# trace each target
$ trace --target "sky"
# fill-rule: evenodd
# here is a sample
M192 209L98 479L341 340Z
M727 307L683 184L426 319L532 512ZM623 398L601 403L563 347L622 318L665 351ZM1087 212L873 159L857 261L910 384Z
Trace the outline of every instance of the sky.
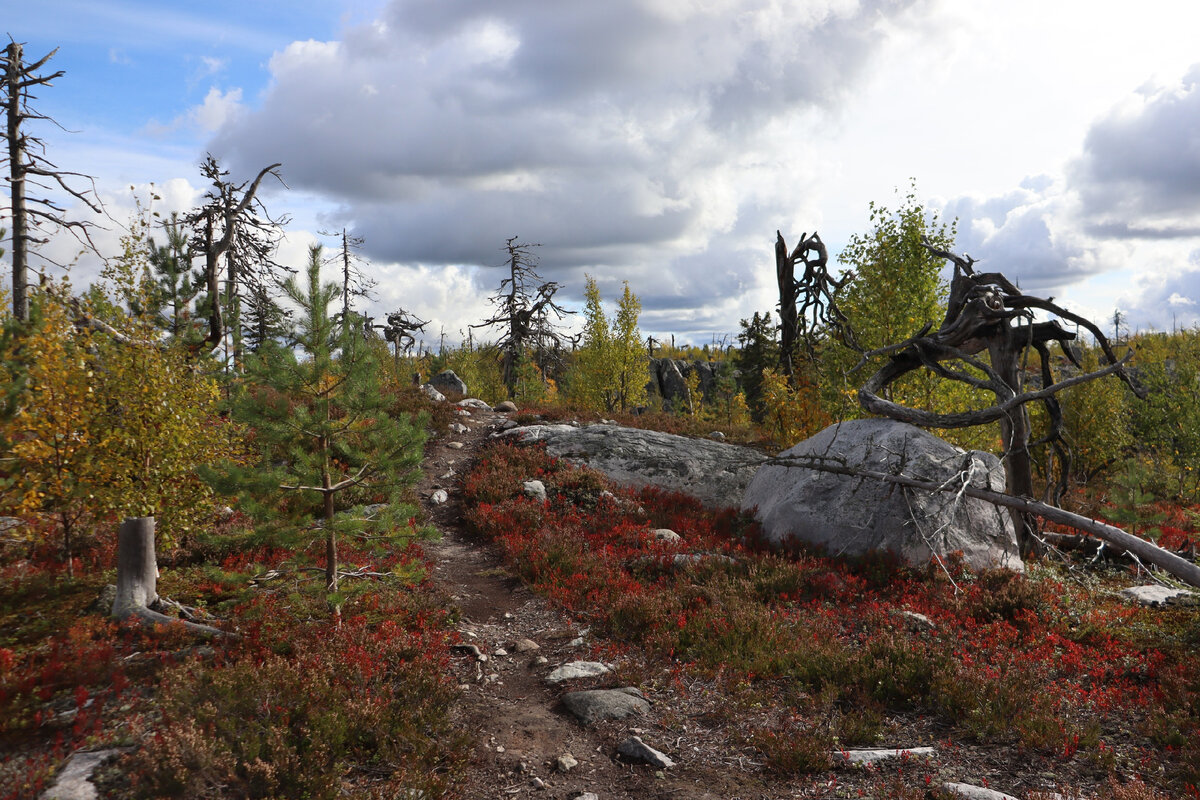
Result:
M36 108L60 124L31 127L60 167L93 175L109 214L95 240L110 255L139 198L164 214L196 206L206 187L197 165L210 152L240 180L277 161L282 181L265 181L260 195L271 213L291 217L280 260L299 268L322 230L361 236L378 295L363 310L377 316L402 307L431 322L426 341L454 340L492 313L487 300L505 275L503 245L509 237L536 244L540 275L563 285L557 299L581 308L585 274L594 277L612 310L625 280L642 301L642 332L698 344L736 339L739 320L775 306L774 242L777 229L790 244L817 229L835 259L851 236L868 230L871 202L896 209L912 185L925 208L957 223L956 248L1033 292L1110 326L1115 310L1137 331L1200 325L1200 4L1181 0L1060 0L259 0L164 3L160 0L41 0L5 10L4 29L33 59L60 48L46 67L66 74L37 93ZM86 285L97 273L96 259L84 256L72 269L72 282ZM59 236L44 247L56 261L70 260L77 247Z

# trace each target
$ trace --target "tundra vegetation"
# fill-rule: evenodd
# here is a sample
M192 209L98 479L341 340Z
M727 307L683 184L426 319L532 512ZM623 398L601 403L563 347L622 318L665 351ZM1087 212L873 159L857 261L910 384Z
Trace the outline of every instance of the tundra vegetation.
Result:
M0 798L36 798L66 755L81 747L128 747L103 789L112 797L433 797L452 792L469 750L450 722L457 691L448 662L456 615L435 594L420 542L433 536L411 490L424 443L453 421L448 406L431 402L411 381L452 368L483 401L515 400L521 420L614 418L626 425L729 438L775 451L864 411L858 389L873 385L876 400L938 414L935 424L1046 385L1045 371L1021 373L996 392L997 350L972 352L945 337L965 305L961 287L942 277L955 233L907 193L896 210L872 204L867 231L851 239L834 269L816 233L777 247L782 308L749 310L735 344L696 346L643 341L638 296L628 284L609 312L595 280L587 279L578 338L562 329L557 285L534 272L533 246L509 238L488 339L425 348L416 337L426 323L400 308L380 326L352 308L371 277L368 262L350 266L351 237L338 231L340 285L320 281L321 251L297 267L274 263L280 227L256 194L277 163L238 184L209 156L200 169L213 188L194 212L161 221L148 198L97 284L80 289L63 280L28 281L29 226L11 197L13 282L0 324ZM1090 538L1042 524L1027 535L1071 550L1032 548L1028 572L902 567L882 557L853 562L770 553L759 546L752 520L655 490L629 492L534 449L493 445L462 482L469 526L499 544L514 574L596 632L593 656L621 663L621 683L707 701L706 723L763 772L826 785L832 751L914 736L944 746L1002 746L1092 797L1147 798L1200 795L1200 608L1144 609L1117 600L1112 591L1146 575L1142 565ZM1200 542L1200 330L1105 336L1083 324L1091 337L1044 329L1038 353L1055 374L1097 373L1119 362L1128 379L1072 383L1027 413L1025 494L1122 527L1194 562ZM115 578L121 520L155 517L159 604L181 624L118 620L96 599ZM946 427L939 432L962 446L1013 452L1012 428ZM910 763L874 788L876 797L926 797L927 767ZM683 392L667 399L656 394L651 362L684 361ZM41 84L19 48L8 48L8 93ZM968 356L961 380L946 380L940 346ZM521 482L535 476L547 486L548 501L527 497ZM679 542L652 542L655 527L680 532ZM667 710L660 723L671 731L689 723ZM999 302L1035 307L1013 288ZM41 226L71 223L59 208ZM201 628L232 633L199 643ZM697 361L712 365L702 388Z

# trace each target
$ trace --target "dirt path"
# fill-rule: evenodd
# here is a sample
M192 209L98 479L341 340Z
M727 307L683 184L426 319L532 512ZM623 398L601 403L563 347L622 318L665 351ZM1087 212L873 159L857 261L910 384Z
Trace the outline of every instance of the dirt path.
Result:
M668 697L648 697L654 705L651 717L584 727L562 707L559 697L567 690L613 687L611 676L572 681L566 686L549 686L544 677L556 667L574 660L591 660L587 632L574 627L506 571L496 547L473 536L463 526L459 485L475 456L507 416L475 408L460 420L466 432L441 434L428 448L418 492L431 519L442 533L442 540L426 548L436 562L436 581L461 611L460 629L465 644L478 647L479 657L464 648L454 657L462 694L458 724L473 740L472 764L458 794L470 800L530 796L555 800L580 797L591 791L600 800L620 798L726 799L767 797L742 783L759 783L750 775L737 776L713 769L706 759L679 752L680 737L658 721ZM636 733L675 759L678 765L665 771L622 762L615 753L618 743ZM448 501L434 505L429 497L440 488L448 491ZM578 764L563 772L558 762L567 755ZM523 639L538 645L532 651Z

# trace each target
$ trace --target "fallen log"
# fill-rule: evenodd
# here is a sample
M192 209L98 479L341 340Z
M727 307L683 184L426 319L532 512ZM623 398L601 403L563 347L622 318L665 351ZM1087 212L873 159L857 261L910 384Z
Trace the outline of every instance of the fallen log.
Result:
M1200 566L1140 538L1108 524L1031 499L975 487L968 484L965 479L960 483L952 480L941 484L906 476L852 467L825 459L776 458L769 462L856 477L863 477L932 492L948 492L970 496L1080 530L1162 569L1173 576L1193 586L1200 587Z

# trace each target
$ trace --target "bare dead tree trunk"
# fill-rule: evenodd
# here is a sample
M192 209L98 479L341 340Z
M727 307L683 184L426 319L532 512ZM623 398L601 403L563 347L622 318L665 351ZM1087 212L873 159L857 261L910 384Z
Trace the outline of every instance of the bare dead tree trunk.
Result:
M192 632L206 636L224 636L229 634L213 627L168 616L151 608L160 601L155 588L158 574L155 547L155 517L126 518L121 524L118 533L117 566L117 589L111 616L122 620L133 617L148 625L161 625L182 624Z
M7 136L12 214L12 285L14 318L28 321L29 315L27 292L27 218L25 202L25 142L19 131L22 118L20 103L23 91L21 84L21 66L23 58L23 49L20 43L13 42L7 47L6 92Z
M112 615L120 619L147 609L159 598L156 591L157 569L154 537L156 524L155 517L126 518L120 525L118 536L117 563L117 591Z
M45 145L40 139L25 132L22 127L25 121L50 119L30 108L31 89L38 86L52 86L51 82L65 74L62 70L46 75L34 74L56 54L56 49L32 64L24 63L23 45L11 40L0 59L4 74L0 88L3 92L6 123L4 135L7 145L12 222L11 241L13 276L13 308L16 319L27 320L29 316L28 293L29 244L47 241L33 238L33 233L42 225L68 230L88 247L94 249L89 234L91 223L67 220L63 209L51 195L29 198L27 194L29 185L49 190L58 190L83 203L95 213L103 211L94 193L94 182L91 190L81 190L72 186L67 179L74 177L92 180L86 176L62 170L45 157Z

